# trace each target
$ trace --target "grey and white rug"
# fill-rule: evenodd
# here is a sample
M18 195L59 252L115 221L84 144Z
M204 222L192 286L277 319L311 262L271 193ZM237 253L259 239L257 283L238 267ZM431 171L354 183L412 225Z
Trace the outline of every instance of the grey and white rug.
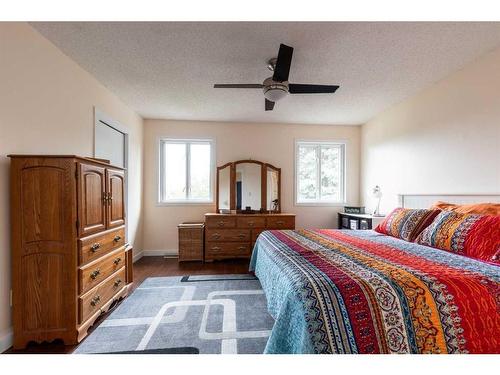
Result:
M148 278L95 329L78 347L74 353L107 353L145 350L150 353L156 349L165 349L170 348L174 351L192 353L197 351L202 354L215 353L229 354L242 353L262 353L274 323L267 311L266 299L258 279L250 275L211 275L207 276L162 277Z

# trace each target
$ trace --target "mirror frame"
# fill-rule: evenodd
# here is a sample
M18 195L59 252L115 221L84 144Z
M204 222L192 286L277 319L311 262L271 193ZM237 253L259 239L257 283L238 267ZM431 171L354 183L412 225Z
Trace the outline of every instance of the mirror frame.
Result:
M221 165L217 167L216 186L216 212L219 213L219 188L220 180L219 176L221 170L230 167L230 210L236 210L236 191L235 187L236 181L236 165L244 163L252 163L260 165L261 169L261 204L260 213L281 213L281 168L275 167L274 165L251 159L243 159ZM267 170L270 169L276 171L278 175L278 207L277 211L267 210Z

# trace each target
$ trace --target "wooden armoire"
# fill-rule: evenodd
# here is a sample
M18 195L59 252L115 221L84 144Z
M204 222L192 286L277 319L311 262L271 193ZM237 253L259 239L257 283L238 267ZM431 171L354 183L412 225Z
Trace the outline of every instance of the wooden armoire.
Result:
M39 342L61 339L68 345L76 344L86 335L88 329L102 312L107 311L114 302L127 295L132 278L132 252L125 239L125 185L124 170L99 160L69 155L8 155L11 159L11 201L12 294L14 337L14 348L24 348L30 341Z

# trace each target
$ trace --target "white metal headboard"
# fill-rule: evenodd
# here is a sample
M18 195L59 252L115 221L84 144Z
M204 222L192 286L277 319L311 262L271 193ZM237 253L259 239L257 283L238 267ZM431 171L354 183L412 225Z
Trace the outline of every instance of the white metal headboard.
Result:
M448 203L457 204L489 203L500 203L500 194L398 194L398 202L400 207L409 208L429 208L437 201L443 201Z

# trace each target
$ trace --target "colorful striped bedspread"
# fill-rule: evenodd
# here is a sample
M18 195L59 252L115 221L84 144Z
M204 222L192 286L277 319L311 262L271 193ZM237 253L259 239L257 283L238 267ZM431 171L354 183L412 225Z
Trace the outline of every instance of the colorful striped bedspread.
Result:
M447 252L393 238L371 231L299 230L295 231L266 231L259 236L252 257L250 267L259 279L266 294L269 311L275 320L265 353L500 353L500 267Z

